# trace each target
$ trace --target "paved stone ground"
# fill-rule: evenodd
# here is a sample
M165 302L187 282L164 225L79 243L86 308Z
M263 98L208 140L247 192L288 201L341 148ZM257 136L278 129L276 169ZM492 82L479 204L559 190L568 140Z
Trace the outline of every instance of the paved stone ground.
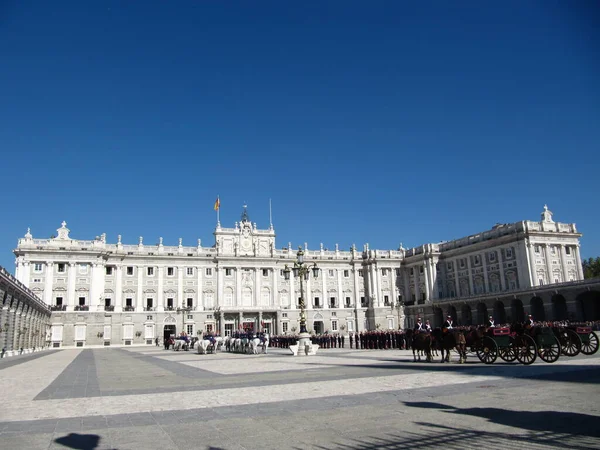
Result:
M212 355L168 351L155 347L119 349L111 348L50 351L0 360L0 382L5 397L0 412L0 448L5 449L257 449L377 449L468 448L481 447L495 449L600 448L600 355L563 358L553 364L537 362L531 366L503 363L485 366L472 357L467 364L414 363L408 351L324 350L314 357L292 357L286 350L272 349L269 355L244 355L223 353Z

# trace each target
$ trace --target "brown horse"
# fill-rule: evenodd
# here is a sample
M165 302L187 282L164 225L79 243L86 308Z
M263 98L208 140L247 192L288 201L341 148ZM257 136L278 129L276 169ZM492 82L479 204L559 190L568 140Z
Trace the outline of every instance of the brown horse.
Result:
M436 328L433 332L435 339L438 343L441 350L442 356L441 362L450 362L450 353L452 349L456 349L460 357L459 364L465 362L467 357L466 352L466 338L462 331L457 329L444 329Z
M432 359L431 349L432 345L432 338L430 334L425 332L414 332L412 338L412 343L411 347L413 352L414 362L417 362L417 354L418 356L418 361L421 361L421 356L417 352L422 351L425 353L426 361L431 363Z

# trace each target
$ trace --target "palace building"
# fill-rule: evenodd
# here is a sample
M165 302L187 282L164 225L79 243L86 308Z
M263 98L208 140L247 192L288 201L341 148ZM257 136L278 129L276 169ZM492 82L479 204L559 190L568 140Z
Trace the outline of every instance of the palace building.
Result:
M218 222L214 231L215 243L211 246L184 246L181 238L178 246L163 246L162 238L149 245L140 236L138 244L123 244L119 235L115 244L108 243L105 234L90 240L73 239L65 221L52 239L35 239L29 229L16 248L16 278L52 309L51 343L53 347L73 346L150 345L155 339L184 331L191 335L214 331L225 335L240 329L263 329L273 334L293 334L299 331L299 299L303 291L309 331L339 333L410 326L414 315L433 305L490 294L504 294L543 285L583 280L579 246L580 235L574 224L554 222L552 214L545 206L540 220L495 225L491 230L456 240L407 249L375 250L366 245L359 252L354 245L348 250L309 249L304 243L304 261L318 266L318 276L303 280L293 276L286 279L283 269L295 263L297 250L290 245L277 249L274 228L260 229L250 219L245 206L241 218L232 228L222 228Z

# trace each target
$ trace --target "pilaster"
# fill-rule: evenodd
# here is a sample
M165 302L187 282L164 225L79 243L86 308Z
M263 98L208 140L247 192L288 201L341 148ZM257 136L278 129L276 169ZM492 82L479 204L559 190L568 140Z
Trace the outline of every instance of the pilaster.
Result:
M68 279L67 302L67 311L74 311L75 301L75 294L76 272L76 266L74 262L70 262L68 270Z
M48 306L53 304L52 298L53 290L53 280L54 262L46 262L45 272L44 295L44 301Z
M118 264L115 269L116 270L115 295L115 312L122 312L123 308L123 300L122 296L123 292L122 283L122 265Z

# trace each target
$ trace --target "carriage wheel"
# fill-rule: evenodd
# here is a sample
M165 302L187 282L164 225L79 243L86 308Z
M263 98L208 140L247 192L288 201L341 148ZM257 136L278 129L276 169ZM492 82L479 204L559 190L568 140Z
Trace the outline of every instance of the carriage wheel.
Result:
M517 354L515 346L515 342L513 337L509 337L509 345L506 347L502 347L498 349L498 354L500 358L507 362L514 362L517 358Z
M519 362L525 365L530 365L536 360L537 356L537 347L535 341L530 336L526 335L522 335L515 339L515 347L516 357Z
M582 348L582 343L581 339L578 334L574 331L570 329L564 329L560 330L562 354L569 357L573 357L579 354Z
M558 340L555 336L551 336L553 337L553 343L549 345L545 345L538 347L538 354L540 358L544 361L548 363L552 363L558 360L561 353L561 346ZM551 338L548 335L547 338Z
M584 340L587 342L582 342L581 352L585 355L591 355L595 354L598 350L598 336L594 332L590 332L587 339Z
M483 338L481 346L477 350L477 355L481 362L487 364L491 364L495 362L497 358L498 354L498 348L496 343L493 339L488 336Z

